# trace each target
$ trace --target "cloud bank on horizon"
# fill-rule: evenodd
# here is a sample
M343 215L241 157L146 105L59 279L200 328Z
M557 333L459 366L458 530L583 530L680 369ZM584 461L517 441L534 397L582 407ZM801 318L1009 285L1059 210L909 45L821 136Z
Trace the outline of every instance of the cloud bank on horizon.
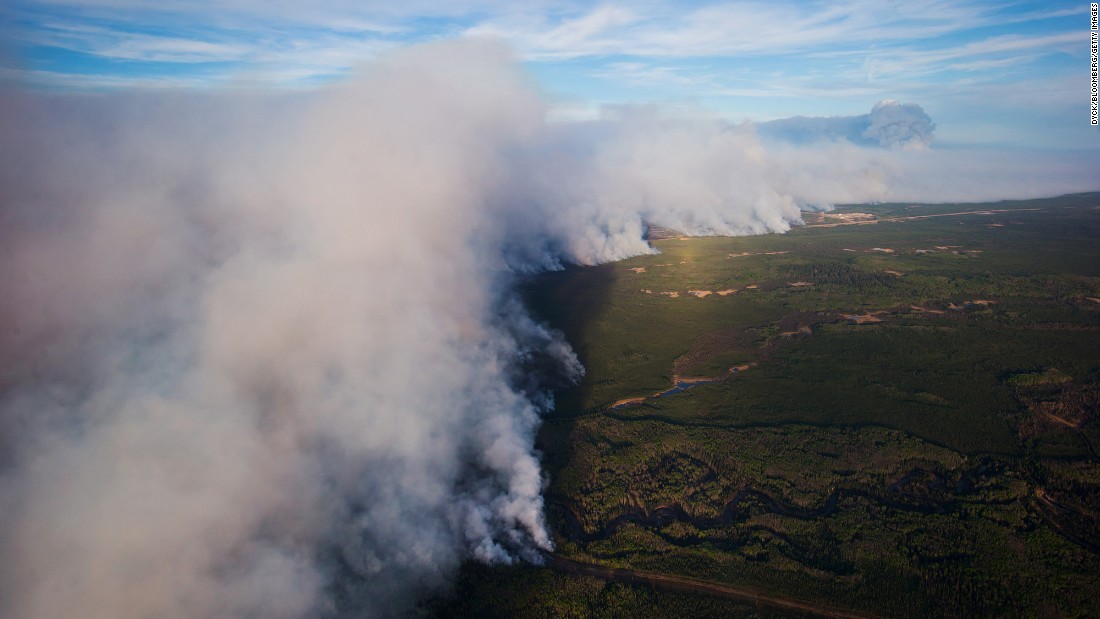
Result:
M907 147L930 136L930 119L918 107L887 103L871 111L854 142L843 131L815 140L778 139L752 123L733 124L706 113L656 107L611 107L596 121L548 122L549 105L511 51L496 40L466 39L400 49L373 62L356 78L303 95L247 92L74 93L0 91L0 291L0 505L0 615L33 619L65 616L250 617L394 616L406 613L423 593L441 589L461 560L534 560L552 544L542 515L542 473L533 446L539 413L553 404L547 387L576 380L584 369L562 337L530 317L510 289L514 274L613 260L653 250L641 238L647 223L700 235L784 232L800 222L800 209L869 200L937 200L1035 196L1095 189L1096 159L1048 159Z

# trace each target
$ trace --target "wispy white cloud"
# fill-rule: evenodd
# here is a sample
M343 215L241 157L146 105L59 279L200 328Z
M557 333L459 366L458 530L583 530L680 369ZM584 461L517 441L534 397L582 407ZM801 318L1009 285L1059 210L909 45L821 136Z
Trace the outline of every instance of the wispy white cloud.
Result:
M17 82L35 86L98 90L104 89L198 89L226 85L219 77L187 75L173 76L122 76L111 74L89 73L79 73L56 71L17 69L0 67L0 82Z
M877 54L871 57L874 72L878 74L924 74L958 68L970 70L980 67L1008 66L1021 63L1034 58L1035 53L1070 52L1087 40L1087 32L1083 31L1036 36L1006 35L993 37L948 48L925 50L910 48L901 53Z
M204 40L196 37L157 35L140 32L120 31L116 29L77 23L52 22L43 24L40 30L29 39L40 44L65 48L111 59L174 63L222 62L238 61L248 57L254 48L246 44L230 40L213 38Z
M925 102L949 91L968 90L977 98L999 83L1025 87L1070 73L1066 59L1082 56L1084 29L1067 28L1073 15L1088 19L1085 7L1065 2L996 4L975 0L742 1L687 3L670 0L594 3L577 0L543 0L521 3L498 0L410 0L403 2L324 0L305 4L291 0L167 0L153 4L138 0L12 0L7 10L13 27L4 36L29 59L8 68L35 82L53 75L87 75L86 79L66 79L60 84L195 80L209 85L242 80L277 85L304 85L346 76L359 64L396 45L467 35L488 35L504 39L538 72L556 71L557 81L548 86L598 102L686 99L749 103L746 114L773 118L784 113L821 113L810 105L801 111L769 109L766 100L847 102L833 113L856 113L880 98L901 97Z
M682 67L672 66L661 66L643 62L614 62L608 64L603 68L593 72L593 76L641 85L659 85L689 86L694 88L716 85L716 75L711 72L700 72Z
M68 17L73 24L90 18L119 25L111 32L120 42L114 48L103 43L82 51L93 53L144 53L149 46L154 59L191 58L193 53L213 58L220 50L224 61L234 59L241 50L212 38L197 40L194 49L179 43L144 41L139 38L143 25L170 21L186 29L208 25L259 46L271 43L271 32L316 36L336 34L372 38L391 36L430 38L441 30L506 38L531 60L567 59L609 55L663 58L828 54L840 49L864 49L870 44L898 46L992 24L1070 14L1070 9L1001 16L994 7L983 3L930 0L922 2L757 2L714 3L688 9L668 3L606 4L593 7L582 3L546 2L516 6L494 0L474 0L444 3L357 3L334 1L317 3L236 1L214 5L203 0L171 0L152 6L136 0L97 0L91 3L68 0L17 1L16 11ZM63 30L43 25L57 35ZM127 45L137 48L138 52L127 52ZM68 42L79 47L79 39Z
M707 5L687 12L677 7L661 6L644 9L632 8L627 19L607 19L622 9L602 5L579 15L560 16L559 21L520 19L513 15L480 23L466 30L471 33L503 36L519 46L533 59L558 59L610 54L649 57L715 57L737 55L785 55L814 53L822 49L865 45L870 42L893 42L928 38L960 30L988 20L988 10L976 5L929 2L912 4L896 2L794 3L743 2ZM552 36L563 27L575 36L566 37ZM593 23L601 24L600 28L577 27Z

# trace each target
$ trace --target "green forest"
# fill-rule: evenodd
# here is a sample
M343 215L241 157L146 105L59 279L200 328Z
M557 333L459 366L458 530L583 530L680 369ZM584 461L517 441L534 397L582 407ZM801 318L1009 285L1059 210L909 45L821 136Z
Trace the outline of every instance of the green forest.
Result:
M547 565L465 566L453 591L424 602L426 614L453 617L742 617L819 615L897 617L1100 616L1100 302L1100 194L978 204L849 204L828 212L804 212L805 224L786 234L728 238L659 235L654 253L611 264L532 276L522 282L523 296L539 317L565 334L588 371L581 385L557 393L557 410L545 417L538 443L547 477L546 512L556 548Z

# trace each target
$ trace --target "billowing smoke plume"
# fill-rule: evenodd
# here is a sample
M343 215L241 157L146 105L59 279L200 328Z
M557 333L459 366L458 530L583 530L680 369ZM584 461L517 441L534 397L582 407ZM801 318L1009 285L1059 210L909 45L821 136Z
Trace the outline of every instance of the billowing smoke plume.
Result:
M884 100L875 104L869 114L844 117L797 117L772 121L760 124L761 133L765 136L800 144L844 140L860 146L874 146L890 148L925 148L932 144L935 126L929 117L919 105L912 103L902 103L895 100Z
M869 116L867 125L862 133L862 137L879 145L889 147L926 147L931 145L933 139L934 125L929 117L918 104L903 103L893 100L884 100L874 106Z
M247 100L248 111L215 112L233 100L199 101L192 110L171 99L64 101L46 116L37 102L8 101L5 168L3 398L4 450L0 615L15 617L293 617L334 614L351 608L371 616L399 613L423 587L437 586L464 556L506 561L550 547L542 516L541 473L532 449L538 407L548 402L516 373L534 355L574 378L580 368L568 347L513 306L489 247L479 246L478 234L492 226L484 203L507 168L507 152L540 128L542 106L503 49L480 44L409 50L317 101L293 101L276 110ZM199 128L209 113L220 114L213 128Z
M510 291L510 274L611 260L653 250L641 240L646 222L704 235L781 232L799 223L799 207L950 191L956 166L924 152L865 149L844 141L808 148L761 145L754 126L640 110L580 124L548 124L538 94L504 48L489 41L461 41L408 49L371 66L356 80L309 95L31 95L8 92L0 103L0 534L0 616L28 618L388 616L405 612L418 594L441 587L461 559L530 560L551 546L542 515L542 476L532 445L540 411L552 405L545 379L575 381L582 369L559 334L532 320ZM1030 161L1031 176L1009 171L1015 185L955 184L969 198L1091 189L1090 163L1056 177ZM901 139L884 114L867 139Z

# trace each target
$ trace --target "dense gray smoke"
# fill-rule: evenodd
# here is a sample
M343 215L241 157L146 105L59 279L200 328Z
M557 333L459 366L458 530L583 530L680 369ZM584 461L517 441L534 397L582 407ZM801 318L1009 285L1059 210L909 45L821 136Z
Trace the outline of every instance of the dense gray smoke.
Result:
M884 100L875 104L869 114L854 116L822 117L797 117L777 120L759 124L762 135L799 144L844 140L860 146L919 149L932 146L935 124L919 105L891 100Z
M0 120L0 616L26 618L395 616L406 612L417 596L443 586L460 560L532 560L551 545L542 516L542 474L532 446L540 412L553 405L542 376L575 381L583 370L560 335L533 320L509 290L513 274L611 260L653 250L641 239L646 222L701 235L782 232L799 223L799 208L849 201L926 197L1002 197L1091 189L1093 162L1015 176L1015 184L951 183L960 166L922 152L865 149L851 143L764 147L753 125L635 110L588 123L549 124L539 94L506 49L491 41L456 41L403 50L344 84L306 95L212 94L1 95ZM899 134L886 123L873 130L889 141Z
M886 147L926 147L932 144L935 127L930 118L919 105L891 100L884 100L874 106L867 120L867 124L860 137Z
M513 307L489 248L479 245L478 233L493 226L483 204L506 167L505 153L541 123L541 104L503 51L491 45L414 49L371 68L362 79L315 99L266 108L248 97L238 114L233 98L180 103L167 98L8 102L4 196L3 494L0 615L15 617L158 617L313 616L349 610L368 615L399 614L423 588L438 585L464 556L505 562L550 547L542 515L540 468L531 448L539 408L549 402L514 375L530 355L553 356L564 375L581 371L569 347ZM198 128L213 113L215 127Z

